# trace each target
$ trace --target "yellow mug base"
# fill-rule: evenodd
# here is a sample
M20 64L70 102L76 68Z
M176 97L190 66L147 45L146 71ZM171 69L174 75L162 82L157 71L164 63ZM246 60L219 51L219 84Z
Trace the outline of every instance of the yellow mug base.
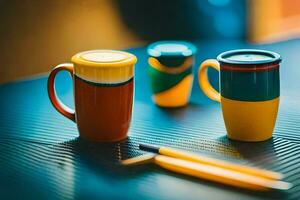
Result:
M228 99L221 96L221 104L223 115L228 137L233 140L252 142L256 142L268 140L272 137L273 130L275 126L277 115L279 103L279 97L272 100L255 102L240 101Z
M231 134L227 134L227 137L231 140L237 141L248 142L260 142L268 140L271 138L272 138L272 133L271 135L264 138L258 137L260 138L242 138L238 136L239 137L235 137L235 134L231 135L233 134L229 135Z

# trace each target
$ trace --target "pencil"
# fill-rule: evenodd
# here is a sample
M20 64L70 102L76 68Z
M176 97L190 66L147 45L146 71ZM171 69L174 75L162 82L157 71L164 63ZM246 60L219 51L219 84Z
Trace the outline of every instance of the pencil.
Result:
M142 150L167 156L171 157L185 160L213 166L231 170L238 172L245 173L247 174L275 180L281 180L284 176L280 173L275 172L267 170L255 168L229 162L209 157L203 155L195 154L170 148L164 147L158 147L150 145L142 144L140 144L139 147Z
M279 190L283 191L290 189L293 185L289 183L282 181L264 178L235 171L218 167L185 160L180 159L166 156L162 155L152 154L148 154L140 156L121 161L122 165L127 166L137 165L141 164L150 163L154 163L161 167L170 171L203 179L232 186L247 189L258 191Z

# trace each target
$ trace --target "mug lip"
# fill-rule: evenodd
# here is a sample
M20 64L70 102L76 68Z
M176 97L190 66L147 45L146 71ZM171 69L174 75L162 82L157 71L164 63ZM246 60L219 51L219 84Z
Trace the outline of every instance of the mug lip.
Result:
M128 52L124 51L113 50L103 49L99 49L97 50L91 50L80 52L74 55L71 59L72 63L92 67L125 67L131 65L135 65L137 61L137 60L136 56ZM91 61L83 57L84 55L92 53L115 53L124 55L124 58L116 61L109 61L101 62Z
M153 57L172 56L181 56L185 57L192 56L197 52L197 47L193 44L189 42L177 40L162 40L164 41L159 41L152 43L148 46L147 51L148 55ZM185 46L188 48L185 50L181 51L167 52L156 49L157 46L162 45L166 45L169 44L176 44Z
M235 49L237 50L233 50L227 51L222 53L217 56L217 60L222 64L242 65L259 65L275 63L279 63L282 61L281 57L278 53L266 50L254 49ZM270 57L270 59L264 60L244 61L246 60L231 60L227 58L230 56L237 55L241 55L244 54L253 54L262 55Z

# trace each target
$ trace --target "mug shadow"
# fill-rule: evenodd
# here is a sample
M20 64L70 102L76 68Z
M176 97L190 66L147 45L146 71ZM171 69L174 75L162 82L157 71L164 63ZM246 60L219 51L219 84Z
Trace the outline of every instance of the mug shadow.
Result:
M199 107L199 105L195 103L190 102L189 104L188 102L188 104L184 106L174 107L164 107L158 106L156 107L160 109L160 110L176 116L177 115L184 115L186 113Z
M263 166L267 168L272 169L277 160L275 148L275 141L273 137L265 141L259 142L244 142L232 140L227 137L228 136L222 136L217 139L217 140L223 143L226 143L233 147L240 155L242 158L246 160L255 165L259 166L263 164Z
M85 140L79 137L75 138L75 139L55 145L53 146L54 150L61 151L61 149L68 149L69 153L71 151L74 156L71 158L73 163L82 165L84 169L88 169L93 173L109 178L121 178L138 176L141 173L148 171L152 168L151 165L129 166L131 167L122 166L119 161L138 156L142 154L138 149L138 144L132 142L130 138L124 140L119 142L111 143L93 142Z
M275 166L277 161L275 147L275 140L273 137L265 141L259 142L247 142L237 141L229 139L226 135L217 138L218 141L222 143L226 143L233 147L240 155L243 159L247 161L247 162L259 167L264 166L263 168L265 168L271 170ZM286 197L287 193L285 192L278 191L266 192L255 192L247 190L240 190L252 195L256 195L271 199L282 198ZM228 186L223 186L226 187Z
M157 110L159 115L159 116L164 117L171 119L178 120L179 122L183 122L180 120L188 120L192 117L195 117L201 114L206 107L203 106L203 105L192 102L189 102L187 105L179 107L172 107L170 108L166 107L162 107L155 105L153 106L157 107L154 109Z

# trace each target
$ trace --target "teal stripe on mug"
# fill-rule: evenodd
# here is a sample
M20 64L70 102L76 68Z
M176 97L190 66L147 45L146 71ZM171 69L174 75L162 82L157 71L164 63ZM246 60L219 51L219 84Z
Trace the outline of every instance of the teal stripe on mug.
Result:
M187 58L188 58L190 57L178 56L162 56L157 58L156 58L161 64L171 68L173 67L177 67L181 65Z
M221 73L221 95L226 98L234 100L247 101L262 101L271 100L280 96L280 91L279 68L268 71L248 72L233 71L229 71L223 70Z
M150 76L151 77L152 77L151 81L151 85L153 93L155 93L155 94L166 90L169 89L177 84L188 75L190 75L192 72L192 66L186 69L186 70L179 74L170 74L163 72L160 71L156 69L151 66L149 66L148 72Z

